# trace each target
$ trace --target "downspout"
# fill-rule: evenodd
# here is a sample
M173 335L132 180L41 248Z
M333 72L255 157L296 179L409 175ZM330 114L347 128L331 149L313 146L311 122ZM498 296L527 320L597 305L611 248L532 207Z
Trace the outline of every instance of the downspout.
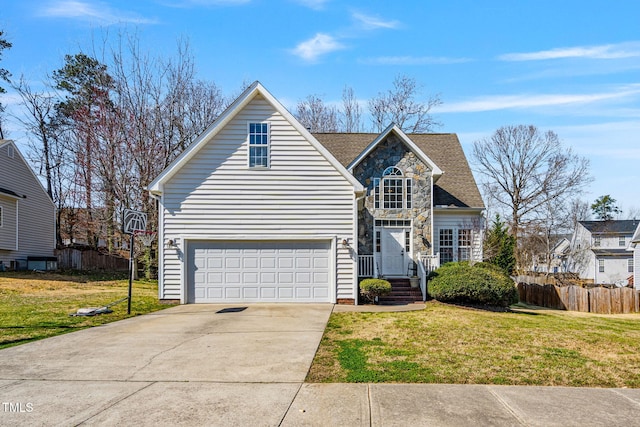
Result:
M430 219L430 241L431 249L430 251L432 256L435 256L434 249L435 244L434 239L434 190L433 171L430 176L430 214L431 212Z

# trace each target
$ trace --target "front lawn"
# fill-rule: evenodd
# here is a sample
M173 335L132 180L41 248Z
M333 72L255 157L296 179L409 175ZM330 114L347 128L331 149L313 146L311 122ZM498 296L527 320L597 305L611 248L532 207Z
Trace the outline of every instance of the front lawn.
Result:
M0 272L0 348L6 347L106 323L132 316L167 308L166 304L159 304L156 281L134 281L131 314L127 316L127 302L125 301L112 307L113 313L99 315L91 317L75 317L69 316L80 308L93 307L100 307L127 296L128 290L128 281L125 274L64 275L51 273L17 272Z
M640 315L609 316L540 309L524 309L513 312L501 313L462 308L431 301L424 310L410 312L368 313L353 312L332 314L307 378L307 382L386 382L523 385L605 387L640 387Z

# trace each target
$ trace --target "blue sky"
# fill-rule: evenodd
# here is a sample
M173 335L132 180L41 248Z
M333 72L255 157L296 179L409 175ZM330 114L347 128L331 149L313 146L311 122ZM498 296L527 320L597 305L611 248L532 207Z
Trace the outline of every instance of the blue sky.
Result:
M636 0L502 0L423 0L401 1L273 0L142 0L130 1L48 0L3 1L0 16L0 27L14 47L4 52L0 65L18 76L22 73L34 81L62 66L63 55L86 49L106 31L116 33L124 25L138 33L142 46L153 54L174 55L179 37L188 39L195 58L200 78L214 80L227 94L237 93L243 82L259 80L292 111L297 101L310 94L320 95L328 102L339 102L344 85L354 88L357 98L365 100L390 87L394 77L402 72L423 84L423 95L440 94L443 103L433 114L444 125L435 131L457 133L470 160L473 141L490 136L499 126L529 123L557 133L564 144L590 160L594 181L583 198L590 201L609 193L626 213L633 211L640 213L640 3ZM12 126L10 137L24 143L16 124ZM15 98L9 93L2 100L11 106Z

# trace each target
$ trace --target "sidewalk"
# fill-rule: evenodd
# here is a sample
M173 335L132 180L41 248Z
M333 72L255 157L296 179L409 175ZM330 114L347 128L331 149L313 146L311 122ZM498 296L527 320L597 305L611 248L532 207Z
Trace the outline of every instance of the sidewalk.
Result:
M549 387L413 384L304 384L294 400L284 419L283 426L438 426L640 426L640 390Z

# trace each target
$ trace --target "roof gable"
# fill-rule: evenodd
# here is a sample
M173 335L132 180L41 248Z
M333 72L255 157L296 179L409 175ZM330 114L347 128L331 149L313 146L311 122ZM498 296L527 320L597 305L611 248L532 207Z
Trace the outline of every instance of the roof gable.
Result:
M26 160L17 146L12 140L0 140L0 150L4 149L9 146L13 146L13 158L8 160L11 161L20 162L25 171L28 171L27 174L33 177L32 182L46 195L46 199L55 207L53 200L49 196L43 184ZM5 188L1 188L0 193L6 196L10 196L16 198L25 198L25 194L19 194L10 189Z
M632 237L631 242L631 247L635 248L637 246L636 245L640 244L640 221L639 221L636 229Z
M419 150L441 169L442 175L434 186L434 205L476 208L484 208L484 204L477 185L456 134L448 134L404 134ZM315 133L314 135L343 165L348 166L380 136L374 133Z
M391 124L366 147L358 156L347 165L347 168L351 173L357 165L371 153L378 144L386 139L391 133L395 133L406 146L424 163L432 170L432 174L434 177L434 183L442 174L442 170L421 150L407 136L403 131L394 124Z
M363 191L362 186L330 152L290 114L286 108L257 81L251 85L198 137L164 170L149 184L148 190L155 194L161 194L163 190L163 185L170 179L234 118L259 94L299 132L323 157L327 159L350 184L354 186L354 191L359 192Z

